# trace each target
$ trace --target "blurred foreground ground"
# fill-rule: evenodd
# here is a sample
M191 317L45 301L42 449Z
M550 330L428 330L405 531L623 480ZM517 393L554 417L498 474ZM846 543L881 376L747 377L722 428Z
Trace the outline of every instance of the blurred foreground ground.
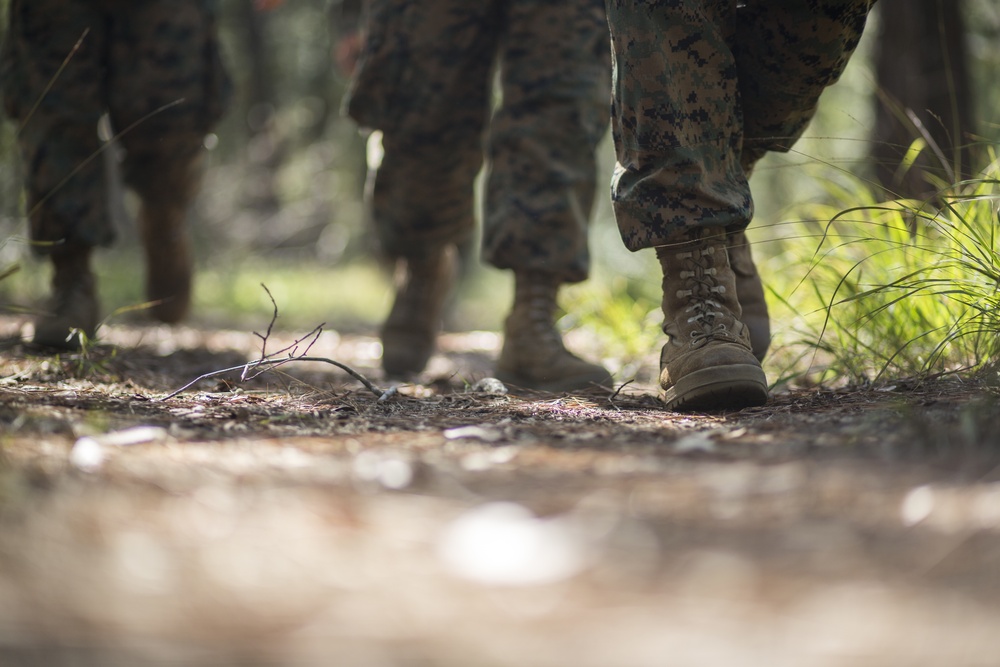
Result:
M244 363L260 355L260 339L249 333L119 326L105 331L106 343L82 355L41 356L18 341L20 321L0 318L0 514L0 666L184 666L519 667L997 665L1000 654L1000 411L989 387L951 380L849 391L803 391L775 395L768 406L728 414L682 415L662 411L654 399L652 364L618 393L597 389L575 397L482 391L498 341L494 334L448 335L422 385L407 385L383 401L330 364L296 362L246 384L234 373L202 380L175 398L162 397L204 373ZM341 361L379 384L377 340L324 331L308 354ZM268 351L290 345L296 334L272 335Z

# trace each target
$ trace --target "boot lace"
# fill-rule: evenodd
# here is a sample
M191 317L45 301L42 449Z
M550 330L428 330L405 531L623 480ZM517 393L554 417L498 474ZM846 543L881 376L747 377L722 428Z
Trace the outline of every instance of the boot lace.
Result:
M679 272L679 278L685 282L685 289L681 289L676 292L678 298L687 299L689 304L683 311L690 316L686 319L688 324L698 323L701 327L693 329L690 334L693 347L699 347L716 338L727 334L727 326L723 320L724 316L723 305L715 298L725 293L726 287L716 282L717 269L713 266L707 266L715 252L722 248L710 245L702 248L676 253L676 259L686 267Z
M527 287L524 299L524 318L527 325L526 329L534 339L539 349L563 348L563 341L553 322L554 306L551 291L546 285L535 284Z

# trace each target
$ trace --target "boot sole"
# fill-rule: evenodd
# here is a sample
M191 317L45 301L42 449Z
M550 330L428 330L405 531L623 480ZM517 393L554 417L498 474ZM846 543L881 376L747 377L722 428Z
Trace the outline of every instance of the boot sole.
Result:
M37 331L31 340L33 344L40 347L71 351L79 351L82 347L82 342L79 333L70 334L70 328L64 330L54 331ZM92 334L87 337L93 341L94 336Z
M763 405L767 402L768 394L766 379L762 369L758 366L749 364L741 364L708 368L688 374L682 378L672 387L660 390L659 398L669 410L710 410L739 409Z
M613 380L609 373L595 373L547 381L543 379L533 378L522 375L497 371L495 377L506 385L539 391L554 393L568 392L593 388L597 386L609 386L613 384Z

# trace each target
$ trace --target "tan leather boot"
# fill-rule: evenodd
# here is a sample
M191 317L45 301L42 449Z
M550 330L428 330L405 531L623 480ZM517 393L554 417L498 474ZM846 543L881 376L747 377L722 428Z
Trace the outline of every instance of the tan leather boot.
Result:
M186 316L190 307L193 274L192 245L188 228L186 207L162 205L142 205L139 214L139 229L145 252L146 272L146 297L153 304L150 308L150 315L163 323L176 323Z
M497 364L496 375L502 382L516 386L544 391L559 392L589 388L598 385L611 386L612 379L608 371L601 366L584 361L567 350L555 325L559 284L551 275L538 273L520 273L515 275L515 296L513 308L505 323L505 335L503 347Z
M403 258L397 259L396 274L396 293L394 303L381 331L383 350L382 363L386 376L398 378L410 377L423 371L435 349L437 336L441 328L445 304L453 286L456 273L456 256L454 247L448 246L423 257Z
M34 344L60 349L73 350L81 348L81 335L94 340L99 322L99 308L96 290L96 281L90 267L91 250L87 248L57 250L50 257L54 270L52 281L52 292L44 311L35 320Z
M727 245L730 263L736 278L736 290L742 313L740 319L749 329L751 347L754 355L759 361L763 361L771 342L769 315L762 282L753 260L749 242L744 231L729 235Z
M736 277L729 263L725 233L694 232L686 242L656 248L664 272L662 308L665 316L663 328L669 339L662 349L660 363L660 397L669 409L686 410L737 409L764 404L768 396L766 379L759 362L751 350L748 328L740 321L741 311L736 291Z

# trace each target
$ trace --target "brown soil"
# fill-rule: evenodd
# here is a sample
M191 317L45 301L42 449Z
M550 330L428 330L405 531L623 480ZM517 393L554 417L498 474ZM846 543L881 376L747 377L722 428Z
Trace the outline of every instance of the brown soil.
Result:
M251 333L123 326L108 328L105 343L83 354L46 356L17 341L18 320L0 321L8 337L0 357L0 665L265 665L601 667L683 665L997 665L1000 641L1000 414L991 388L957 378L863 389L791 391L774 395L766 407L716 414L666 413L654 399L651 364L631 385L570 396L479 391L495 351L495 335L447 335L423 385L405 385L384 401L334 365L295 361L247 382L236 372L202 379L175 397L163 398L203 374L245 363L260 354L260 339ZM375 339L325 332L308 353L342 362L380 384ZM268 339L269 351L291 344L298 336L283 332Z

